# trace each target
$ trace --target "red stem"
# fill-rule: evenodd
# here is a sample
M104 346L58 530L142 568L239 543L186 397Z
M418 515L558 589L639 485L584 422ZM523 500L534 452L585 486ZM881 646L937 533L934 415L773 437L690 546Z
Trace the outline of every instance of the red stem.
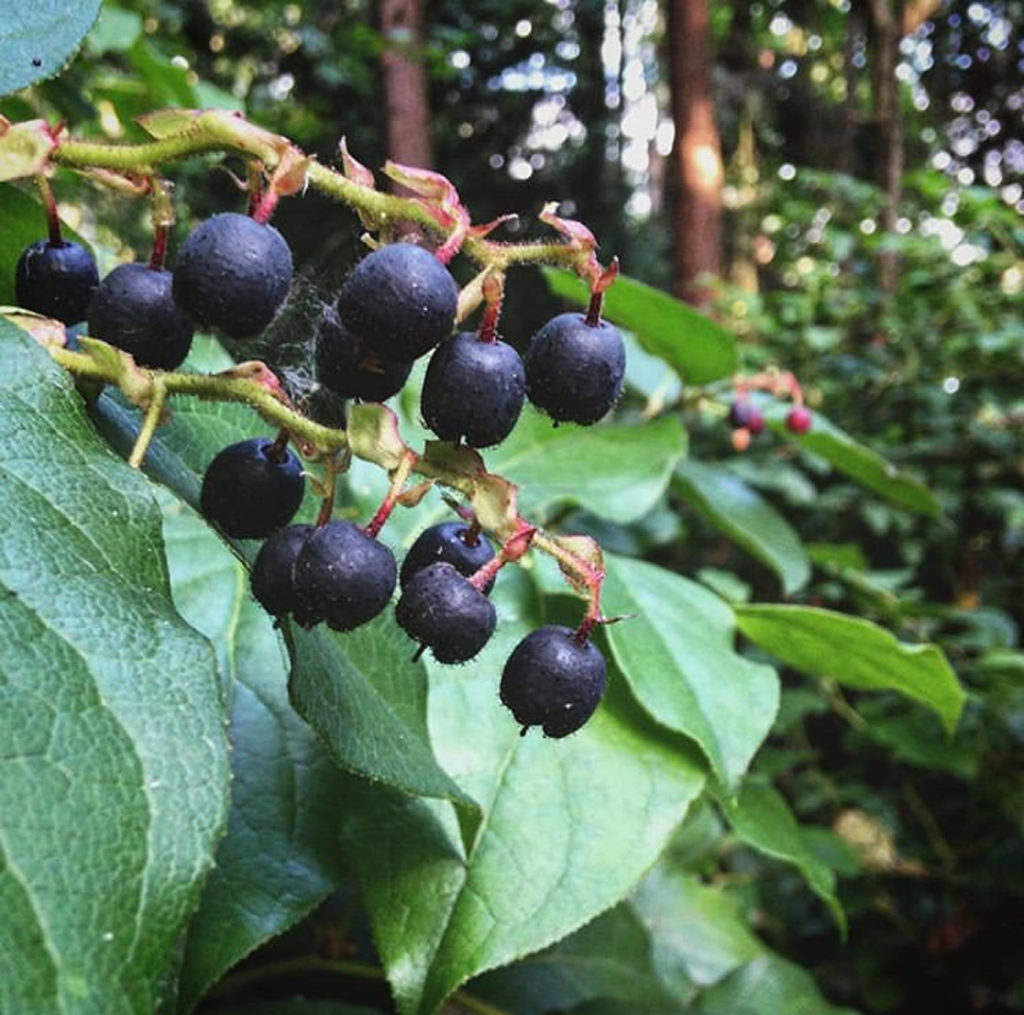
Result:
M149 268L156 270L160 270L164 267L166 255L169 230L168 226L164 225L156 226L151 254L149 261Z
M49 182L45 176L40 175L37 179L38 185L42 198L48 226L49 242L52 247L62 247L66 245L62 235L61 226L55 197Z
M272 188L268 188L256 204L251 216L255 221L261 224L267 224L272 216L279 200L280 195Z
M604 295L602 290L592 291L585 321L586 324L591 327L598 327L601 322L601 317Z

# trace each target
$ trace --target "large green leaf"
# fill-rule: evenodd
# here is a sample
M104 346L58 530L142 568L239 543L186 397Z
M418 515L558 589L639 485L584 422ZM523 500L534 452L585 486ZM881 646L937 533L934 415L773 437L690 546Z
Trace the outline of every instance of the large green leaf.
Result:
M646 349L673 367L689 385L702 385L730 376L739 367L736 343L731 333L692 307L663 292L631 278L620 276L605 295L604 314L610 321L633 332ZM584 306L589 302L589 294L576 276L564 271L544 268L544 275L551 289L558 295Z
M553 426L551 420L527 406L510 438L485 456L488 469L513 481L520 487L520 507L526 514L536 514L558 503L576 503L599 516L621 524L633 521L650 511L667 488L673 468L686 450L686 435L675 417L663 417L641 426L600 425L586 428L571 425Z
M803 587L811 576L809 560L799 537L789 524L755 491L727 467L707 464L689 458L677 466L673 489L730 539L772 569L780 578L787 595Z
M0 305L16 305L15 280L16 264L24 248L48 235L45 213L41 204L26 193L9 183L1 183L0 188L0 220L3 224L4 236L0 248ZM62 233L66 239L84 242L70 227L62 225Z
M702 587L668 570L643 562L606 554L607 576L603 598L605 612L627 618L608 628L608 640L617 661L639 702L660 724L689 736L700 746L718 777L731 786L737 784L754 754L767 735L779 706L779 681L773 668L744 659L734 651L735 620L729 605Z
M348 839L373 921L375 938L403 1013L431 1014L464 979L552 944L622 898L657 857L704 780L684 741L657 730L624 693L621 677L613 672L605 701L582 731L562 741L519 735L519 726L498 702L497 689L503 663L513 645L541 620L524 587L525 574L505 575L495 590L502 619L492 642L472 663L454 669L431 664L430 731L440 762L484 807L483 819L467 847L451 809L442 804L398 798L349 810Z
M32 3L24 3L19 0L0 0L0 97L57 73L76 51L96 18L100 7L100 0L38 0Z
M784 423L788 410L787 404L775 400L760 402L767 422L775 431L784 434L787 440L794 441L802 448L823 458L844 474L894 504L906 509L935 518L941 516L941 508L934 494L919 480L902 472L873 450L859 443L819 413L812 413L812 426L808 432L798 437L789 433Z
M723 793L720 803L737 835L749 845L768 856L791 864L799 869L810 887L830 908L842 932L847 928L845 915L837 897L834 872L810 849L802 830L784 798L771 785L748 780L737 798Z
M0 743L0 1010L15 1013L73 1012L77 1015L151 1015L160 977L199 897L228 810L228 759L215 657L207 641L180 619L171 602L160 531L160 515L147 483L110 453L95 435L69 378L21 331L0 321L0 340L5 368L0 381Z
M958 720L966 695L941 648L928 644L909 644L898 641L890 632L866 620L818 608L795 606L750 605L737 607L738 624L745 635L786 664L811 675L831 678L852 687L868 690L894 690L935 710L951 733Z
M853 1009L835 1007L824 999L813 979L805 970L775 955L763 955L754 959L711 988L702 997L694 1009L702 1015L819 1015L858 1015Z
M233 773L228 831L217 848L216 866L205 887L199 909L190 922L179 989L179 1010L188 1012L202 991L254 948L292 925L341 882L338 802L343 780L309 726L298 718L287 699L288 660L271 620L249 595L246 570L200 518L165 494L164 529L174 600L182 615L213 642L220 660L222 676L233 690L230 731Z

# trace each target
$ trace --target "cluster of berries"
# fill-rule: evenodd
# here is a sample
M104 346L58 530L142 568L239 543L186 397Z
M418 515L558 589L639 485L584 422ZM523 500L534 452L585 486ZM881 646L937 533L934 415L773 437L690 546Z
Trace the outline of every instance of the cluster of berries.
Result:
M479 332L454 332L459 290L447 267L426 248L402 241L380 247L359 262L320 321L315 341L319 383L342 397L382 402L402 388L416 359L432 351L421 394L422 419L440 439L482 448L504 441L515 426L526 397L557 422L593 423L605 415L620 395L626 362L619 330L600 318L598 297L588 314L568 313L555 317L534 336L524 358L496 336L496 314L488 314ZM441 663L462 663L475 657L493 635L498 615L488 596L502 561L477 526L456 521L427 529L407 553L399 572L393 553L372 531L338 519L314 525L292 523L306 489L302 467L284 432L277 438L253 438L227 447L215 456L205 472L199 501L204 516L232 538L265 540L250 573L253 596L276 618L289 617L307 629L322 621L337 631L351 631L384 611L398 585L397 624ZM244 215L223 212L195 227L182 246L173 275L160 264L121 264L100 282L93 256L79 244L52 237L25 249L17 266L17 298L23 306L71 324L87 319L88 333L130 353L140 366L172 370L185 361L195 326L243 339L266 328L289 293L293 263L287 243L273 227ZM539 724L549 737L562 737L579 729L593 713L605 688L605 661L585 631L548 624L519 642L504 667L499 696L523 728Z
M731 405L728 415L728 422L734 431L745 431L751 438L761 434L765 427L765 419L760 409L745 399L740 398ZM812 424L811 412L801 404L792 407L785 418L785 426L793 434L800 435L809 431Z

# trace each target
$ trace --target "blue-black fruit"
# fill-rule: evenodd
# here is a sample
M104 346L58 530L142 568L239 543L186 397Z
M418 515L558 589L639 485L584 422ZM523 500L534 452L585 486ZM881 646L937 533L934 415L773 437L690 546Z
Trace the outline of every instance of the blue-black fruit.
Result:
M92 254L80 244L69 240L57 245L44 238L26 247L20 255L15 272L16 303L20 306L71 325L85 319L91 297L99 282L97 266Z
M426 424L441 440L456 441L463 439L471 446L481 448L499 444L512 431L520 414L525 394L525 373L522 359L513 347L499 340L485 341L470 332L460 332L442 342L431 356L421 392L421 413Z
M441 663L461 663L473 658L485 645L493 633L496 623L496 612L492 602L449 563L439 562L420 570L406 583L396 606L395 615L398 623L413 639L430 648L435 658Z
M235 538L264 538L290 521L301 503L304 491L304 480L301 463L288 447L279 448L272 437L259 437L232 444L219 452L211 462L204 475L200 498L201 510L205 517L219 526L226 534Z
M600 701L606 682L606 665L602 654L591 641L579 642L572 629L558 625L548 625L533 631L516 646L505 665L500 683L500 697L523 729L539 724L548 737L559 738L575 732L590 718Z
M531 402L555 420L589 424L596 422L608 412L621 392L625 368L625 352L621 335L617 328L606 321L590 324L583 313L565 313L554 318L542 327L533 338L524 356L527 395Z
M394 395L402 388L412 369L413 360L387 360L374 351L342 324L334 310L328 307L321 319L316 336L316 356L317 374L320 382L332 392L344 398L356 398L366 401L381 402Z
M174 297L183 310L202 327L216 330L234 338L245 338L259 333L269 324L288 294L293 272L292 256L287 243L275 228L238 213L220 213L199 224L190 232L179 252L174 275Z
M306 609L321 617L335 630L347 631L364 624L383 611L390 599L396 583L396 561L390 549L352 523L345 521L331 521L315 530L306 541L297 558L294 573L294 588Z
M306 524L292 524L279 529L266 539L254 561L250 576L250 583L252 594L268 613L276 617L294 616L295 621L304 627L311 627L320 620L295 593L294 582L294 570L297 557L309 536L314 530L313 526Z
M341 322L384 359L394 361L413 360L428 351L449 335L454 325L458 299L457 286L448 269L428 250L411 243L395 243L377 249L361 260L344 283L337 300L337 309Z
M152 268L142 262L118 265L106 276L94 292L88 313L88 335L105 341L131 354L140 366L169 370L174 369L182 363L190 351L194 328L193 323L179 308L172 297L172 273L163 269Z
M451 521L437 524L426 529L418 536L404 557L400 572L400 581L403 586L418 572L429 565L439 562L446 562L453 565L461 574L468 578L495 557L492 544L481 532L472 530L465 522ZM480 590L485 594L489 593L495 582L493 578Z

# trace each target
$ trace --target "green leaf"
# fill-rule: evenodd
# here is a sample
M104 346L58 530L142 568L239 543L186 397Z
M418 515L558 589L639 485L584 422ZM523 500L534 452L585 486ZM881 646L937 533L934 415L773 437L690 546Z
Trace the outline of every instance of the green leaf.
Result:
M108 2L103 5L98 19L86 39L87 52L97 56L110 52L122 53L130 49L143 32L143 17L139 12L123 8Z
M100 0L76 0L72 4L59 0L40 0L34 3L22 3L17 0L0 0L0 96L9 94L37 81L53 76L60 71L76 51L95 20L100 7Z
M674 466L686 450L686 435L675 417L662 417L641 426L601 425L585 428L568 425L553 427L551 420L527 406L510 438L485 456L488 470L512 479L520 488L520 509L528 515L536 515L560 503L578 504L605 519L620 523L635 521L653 508L667 488Z
M779 704L779 681L772 667L750 662L734 652L735 620L731 609L721 599L695 583L655 565L606 554L607 579L602 597L606 614L628 618L607 628L610 647L636 698L656 721L695 740L719 778L732 787L738 782L771 727Z
M223 681L231 688L232 799L227 833L218 846L215 866L189 927L179 988L179 1011L189 1011L203 991L250 951L302 918L341 881L338 800L343 780L313 732L293 711L287 698L288 660L271 620L249 595L247 572L201 519L165 494L164 530L175 603L184 617L209 638L217 649Z
M723 890L704 885L696 875L684 873L663 860L641 883L630 903L650 932L655 966L664 982L690 981L703 987L716 982L744 963L766 951L764 944L754 935L739 914L733 901Z
M292 626L290 639L292 660L291 695L295 708L318 733L336 763L347 770L413 794L445 798L474 810L476 805L437 764L427 740L425 727L426 679L422 663L410 662L415 646L397 629L390 612L343 636L320 627L308 632Z
M9 183L0 184L0 217L4 230L3 243L0 243L0 305L16 305L14 281L17 261L25 247L49 235L44 208L28 194ZM71 229L62 223L62 231L64 238L88 245Z
M730 376L739 367L735 340L731 333L692 307L663 292L631 278L621 275L605 294L604 317L633 332L646 350L662 359L676 370L687 384L702 385ZM544 267L543 274L554 294L586 307L590 295L576 276L565 271Z
M694 1009L702 1015L830 1015L859 1015L854 1009L834 1007L823 998L812 977L800 967L774 955L765 955L754 959L705 992Z
M628 904L624 903L597 918L572 935L546 950L503 969L487 974L469 985L468 991L519 1015L542 1015L553 1010L568 1011L586 1002L601 999L612 999L631 1004L644 1013L659 1005L670 1006L676 998L659 983L652 961L652 937Z
M207 641L182 621L171 604L157 507L145 480L116 459L96 437L70 380L22 331L0 321L0 339L5 367L0 383L0 488L2 527L0 573L0 901L0 1010L14 1012L72 1011L84 1015L149 1015L154 1009L162 973L196 903L228 810L228 756L214 655Z
M933 493L920 481L903 473L876 452L856 441L820 414L814 412L811 430L800 436L793 435L786 429L784 420L790 408L786 404L774 400L757 403L763 408L766 421L773 429L806 450L826 460L838 470L895 505L936 519L942 515L941 506Z
M810 675L832 678L848 686L866 690L894 690L935 710L949 733L955 729L966 695L941 648L928 644L913 645L898 641L892 633L866 620L818 608L796 606L750 605L737 607L737 620L744 634L784 663Z
M810 578L809 560L797 533L762 497L725 466L710 465L689 459L677 465L673 487L675 491L727 537L772 569L781 578L784 592L788 595L804 586Z
M522 572L502 575L494 592L502 619L494 638L477 659L457 668L431 665L430 732L440 762L474 798L485 801L483 820L466 845L451 809L435 802L394 798L385 806L377 796L370 807L348 808L348 841L373 923L375 939L403 1014L429 1015L467 978L547 946L619 901L653 862L703 784L702 772L681 741L657 730L623 692L621 677L612 672L604 703L582 731L563 740L548 740L534 733L522 738L517 723L498 703L497 688L502 667L513 645L542 619L523 587L529 581Z
M782 795L769 785L748 780L738 797L722 794L719 801L736 834L747 844L768 856L793 865L800 871L810 887L829 907L842 933L846 933L846 916L837 897L834 872L811 851L800 826Z

